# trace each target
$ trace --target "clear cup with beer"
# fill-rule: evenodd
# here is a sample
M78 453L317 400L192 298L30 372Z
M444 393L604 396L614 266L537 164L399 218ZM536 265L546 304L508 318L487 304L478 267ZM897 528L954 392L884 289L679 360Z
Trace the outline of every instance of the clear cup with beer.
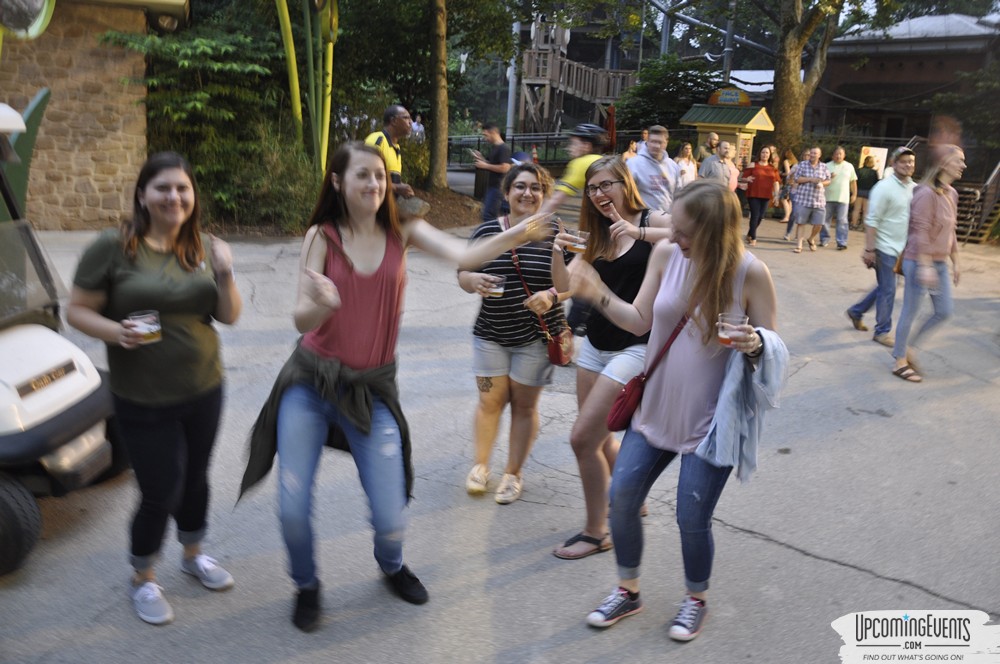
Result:
M721 313L718 315L717 328L717 336L719 343L726 346L730 346L733 342L732 335L743 336L745 333L736 329L740 326L748 324L748 316L744 315L728 313Z
M586 231L576 230L567 231L570 235L574 236L574 240L566 246L567 250L574 253L583 253L586 249L590 233Z
M134 312L128 315L128 319L135 323L134 329L142 335L142 339L139 345L145 345L159 342L162 338L162 332L159 314L157 310L144 310Z
M493 281L490 285L485 296L488 297L500 297L504 295L506 277L502 275L491 275Z

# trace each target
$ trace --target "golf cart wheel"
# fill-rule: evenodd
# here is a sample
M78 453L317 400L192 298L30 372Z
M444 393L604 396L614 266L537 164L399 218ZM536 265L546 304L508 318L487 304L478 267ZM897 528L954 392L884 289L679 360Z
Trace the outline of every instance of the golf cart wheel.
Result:
M34 497L24 485L9 475L0 472L0 576L18 568L38 540L41 529L41 515Z

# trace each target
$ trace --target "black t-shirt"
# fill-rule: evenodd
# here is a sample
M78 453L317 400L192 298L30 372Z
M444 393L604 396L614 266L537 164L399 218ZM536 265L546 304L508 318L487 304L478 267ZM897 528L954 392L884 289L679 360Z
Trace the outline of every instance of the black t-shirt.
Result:
M492 146L486 159L488 163L495 165L506 164L511 163L511 153L510 149L506 143L502 142ZM505 174L491 171L489 171L487 187L499 189L503 178Z
M652 243L636 240L626 253L614 260L599 258L593 262L593 266L603 281L615 295L627 302L633 302L640 289L652 250ZM604 351L619 351L633 345L648 343L649 333L637 336L616 326L605 318L595 307L591 312L587 325L587 338L596 349ZM648 226L649 210L644 210L640 222L640 227Z

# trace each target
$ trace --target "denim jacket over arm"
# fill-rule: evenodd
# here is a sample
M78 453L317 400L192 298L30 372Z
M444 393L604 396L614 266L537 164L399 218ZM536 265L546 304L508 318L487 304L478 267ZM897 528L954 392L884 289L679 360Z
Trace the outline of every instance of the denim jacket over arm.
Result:
M727 361L725 375L709 432L695 450L695 454L718 467L732 466L737 468L737 477L744 482L757 467L757 448L763 428L765 411L779 406L779 395L787 379L789 355L787 348L777 333L763 328L757 328L757 333L761 335L764 349L756 367L739 352L733 350Z

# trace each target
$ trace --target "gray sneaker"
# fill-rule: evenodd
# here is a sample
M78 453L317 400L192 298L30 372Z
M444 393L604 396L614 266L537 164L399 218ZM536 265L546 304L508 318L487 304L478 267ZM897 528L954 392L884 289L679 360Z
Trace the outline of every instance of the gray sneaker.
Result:
M707 612L705 602L689 595L682 601L680 610L671 625L668 634L671 639L682 641L691 641L700 634Z
M162 625L172 622L175 617L171 607L162 594L162 587L151 581L147 581L138 586L131 585L129 594L138 617L145 622L154 625Z
M230 573L217 564L216 560L204 554L199 554L191 559L182 559L181 570L186 573L196 577L207 588L214 590L225 590L231 588L234 584L234 580Z

